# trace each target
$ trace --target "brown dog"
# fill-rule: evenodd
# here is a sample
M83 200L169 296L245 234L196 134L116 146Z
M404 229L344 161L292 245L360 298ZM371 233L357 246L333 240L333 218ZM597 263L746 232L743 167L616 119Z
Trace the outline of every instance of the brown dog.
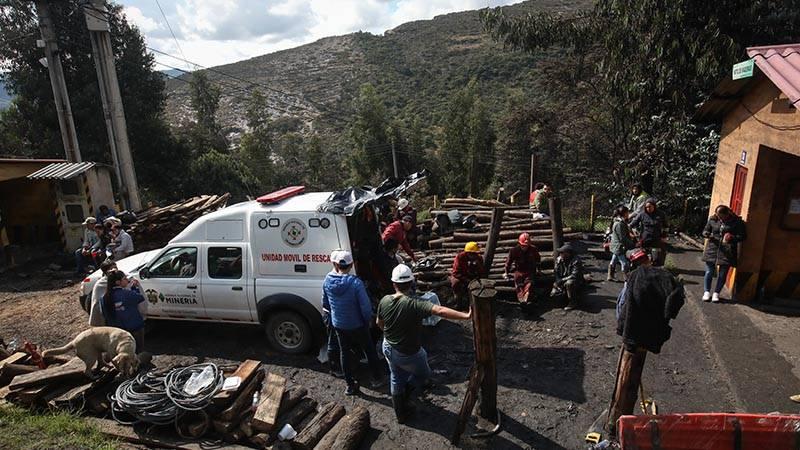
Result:
M47 350L42 353L44 357L63 354L75 349L78 357L85 363L87 376L91 377L92 371L95 365L99 368L104 364L103 353L107 354L116 369L126 377L132 376L138 368L139 362L135 352L135 340L129 332L118 328L110 327L94 327L80 333L69 343L62 347Z

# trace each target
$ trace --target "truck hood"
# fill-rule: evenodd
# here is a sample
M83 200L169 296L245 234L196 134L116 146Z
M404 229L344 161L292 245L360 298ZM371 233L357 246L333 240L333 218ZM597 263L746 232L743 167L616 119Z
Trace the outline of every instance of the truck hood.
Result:
M157 249L129 256L117 262L118 269L129 275L135 274L142 266L150 262L162 249ZM102 270L97 270L89 275L85 281L81 283L83 293L91 292L91 288L97 280L102 277Z

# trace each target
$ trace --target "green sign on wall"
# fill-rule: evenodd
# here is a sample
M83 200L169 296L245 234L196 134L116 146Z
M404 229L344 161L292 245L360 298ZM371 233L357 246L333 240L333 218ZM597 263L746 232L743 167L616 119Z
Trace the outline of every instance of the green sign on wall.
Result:
M735 80L751 77L753 76L754 66L754 61L751 59L746 61L738 63L733 66L732 73L732 79Z

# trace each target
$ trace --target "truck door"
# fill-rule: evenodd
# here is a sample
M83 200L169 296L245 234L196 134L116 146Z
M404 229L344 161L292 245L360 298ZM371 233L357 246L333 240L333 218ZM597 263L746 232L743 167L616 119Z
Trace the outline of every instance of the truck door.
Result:
M205 316L200 288L201 282L200 271L198 267L198 246L187 245L176 247L169 247L148 266L148 277L141 282L145 297L149 301L148 314L156 317L197 318Z
M250 308L252 301L250 297L252 289L248 289L248 257L246 253L247 247L241 244L205 244L203 248L203 256L206 269L203 276L202 284L203 296L206 314L213 319L251 322L256 320Z

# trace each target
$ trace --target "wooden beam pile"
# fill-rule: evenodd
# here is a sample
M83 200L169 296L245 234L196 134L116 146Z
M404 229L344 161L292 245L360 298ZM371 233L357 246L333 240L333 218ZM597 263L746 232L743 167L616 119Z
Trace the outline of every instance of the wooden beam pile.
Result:
M534 220L533 213L526 207L512 207L493 200L485 200L469 198L448 198L443 201L441 208L431 211L431 217L457 209L463 216L476 215L479 225L469 230L458 230L449 235L428 240L429 249L423 256L434 257L440 262L434 271L420 271L415 274L420 288L426 290L432 290L449 286L449 278L454 258L464 247L467 242L473 241L478 242L483 250L487 242L491 225L492 209L500 206L505 209L496 249L497 253L489 270L489 279L494 280L498 292L506 293L514 291L513 282L502 277L506 255L517 243L518 236L525 231L530 234L533 244L537 246L542 256L541 273L535 280L536 286L544 286L552 282L552 272L554 261L551 255L553 249L550 219ZM564 228L564 240L580 239L580 233L572 233L572 229Z
M223 195L203 195L162 207L151 207L136 214L137 221L131 225L129 231L134 241L137 251L143 251L163 247L167 242L178 234L188 225L201 216L225 207L231 195L227 193Z
M149 427L129 427L104 418L108 416L110 409L108 394L115 390L121 381L117 371L110 366L102 369L95 379L85 377L83 361L76 357L47 358L48 367L41 369L35 365L31 356L24 352L4 353L0 365L0 402L7 401L27 407L80 411L92 416L90 420L104 433L124 441L156 447L182 448L201 438L206 442L210 435L228 444L236 444L259 448L265 447L304 449L356 449L370 428L369 412L362 407L357 407L348 414L343 405L336 403L318 405L317 401L307 396L307 389L298 385L289 386L287 380L279 374L272 372L258 361L246 360L236 368L225 372L226 377L238 377L241 381L237 388L218 392L203 412L189 412L180 418L177 424L178 436L163 429L151 432ZM278 434L287 423L298 432L291 441L279 441Z

